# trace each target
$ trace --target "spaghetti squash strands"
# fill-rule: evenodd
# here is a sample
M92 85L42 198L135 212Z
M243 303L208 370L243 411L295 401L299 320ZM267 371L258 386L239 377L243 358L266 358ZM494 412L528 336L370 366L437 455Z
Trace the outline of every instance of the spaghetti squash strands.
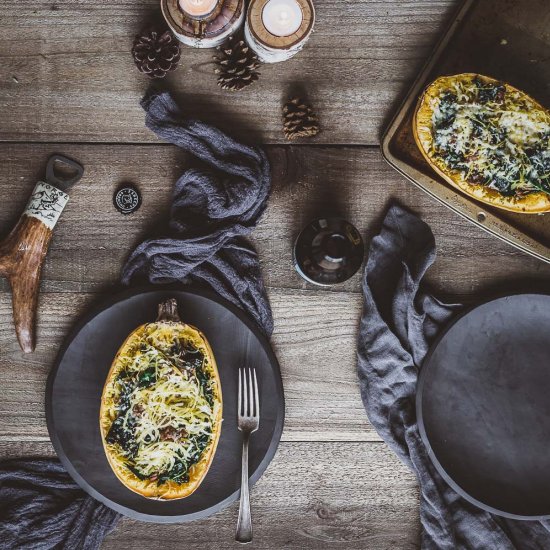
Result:
M138 327L126 340L115 358L103 391L100 415L100 425L105 452L112 468L119 480L130 489L148 498L169 499L185 498L196 490L206 475L213 459L220 435L222 416L222 401L220 380L212 351L205 337L195 328L178 320L176 300L171 300L159 306L159 319L155 322Z

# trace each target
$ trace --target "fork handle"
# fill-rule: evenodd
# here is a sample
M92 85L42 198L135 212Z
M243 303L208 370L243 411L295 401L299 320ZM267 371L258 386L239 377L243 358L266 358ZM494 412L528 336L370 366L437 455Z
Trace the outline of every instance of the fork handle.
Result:
M251 542L253 537L249 492L249 472L248 459L249 441L250 433L243 433L242 461L241 491L239 513L235 540L241 543L247 543Z

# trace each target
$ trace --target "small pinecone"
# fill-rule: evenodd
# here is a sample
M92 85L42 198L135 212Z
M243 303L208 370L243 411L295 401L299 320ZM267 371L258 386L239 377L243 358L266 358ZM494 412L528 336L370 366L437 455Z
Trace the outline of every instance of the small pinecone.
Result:
M312 137L318 134L320 130L317 117L308 102L297 97L289 100L285 105L283 109L283 129L285 136L288 140L292 140L303 137Z
M153 29L141 32L143 33L136 36L132 50L132 54L136 65L139 71L151 78L164 78L167 73L176 69L181 55L179 43L173 34L168 30L164 32Z
M218 84L223 90L237 91L241 90L258 80L259 76L257 69L260 65L257 57L249 47L243 40L236 40L235 37L229 37L227 41L222 45L217 47L218 54L214 56L217 66L214 73L218 74Z

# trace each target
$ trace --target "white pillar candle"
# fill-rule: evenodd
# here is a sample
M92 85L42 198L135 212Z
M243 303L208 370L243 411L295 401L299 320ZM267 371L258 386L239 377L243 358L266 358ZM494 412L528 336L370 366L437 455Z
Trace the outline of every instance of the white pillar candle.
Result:
M297 0L269 0L264 7L262 13L262 20L266 30L275 36L284 37L289 36L297 32L300 28L303 21L303 15L301 7Z
M187 14L192 17L202 17L207 15L211 13L216 7L218 3L218 0L178 0L180 8Z
M198 48L212 48L221 44L231 35L235 34L243 23L245 16L245 0L161 0L161 9L166 22L179 41L187 45Z
M263 63L275 63L289 59L298 53L303 48L313 31L315 19L315 11L312 0L250 0L245 26L245 38L248 44Z

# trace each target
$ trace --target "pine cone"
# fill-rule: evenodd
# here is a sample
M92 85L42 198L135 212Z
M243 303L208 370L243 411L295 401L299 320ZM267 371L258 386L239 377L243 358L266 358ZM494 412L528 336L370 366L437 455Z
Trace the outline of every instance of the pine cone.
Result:
M285 105L283 109L283 129L285 136L288 140L292 140L303 137L312 137L318 134L320 130L317 117L308 102L297 97L289 100Z
M136 65L140 72L144 73L151 78L164 78L167 73L176 69L181 55L179 43L173 34L168 29L164 32L153 29L149 29L136 36L132 50L132 54Z
M214 56L217 66L214 73L218 74L218 84L223 90L237 91L241 90L256 81L259 77L257 69L260 65L257 57L245 42L244 40L237 40L232 36L222 45L217 47L218 54Z

